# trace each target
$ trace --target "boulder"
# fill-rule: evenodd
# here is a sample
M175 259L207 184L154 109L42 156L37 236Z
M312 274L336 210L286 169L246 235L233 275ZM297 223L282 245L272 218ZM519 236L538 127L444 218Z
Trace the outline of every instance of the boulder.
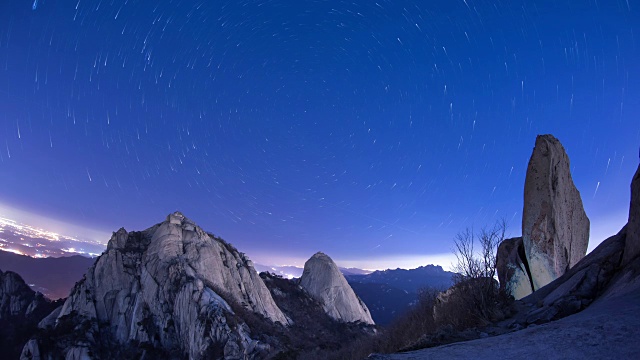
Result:
M556 138L551 135L539 135L528 166L525 182L522 234L524 248L534 290L539 289L562 275L585 256L588 244L590 224L583 207L580 195L573 182L570 171L570 163L564 148Z
M522 237L506 239L499 244L496 256L496 266L500 287L506 290L518 300L532 293L533 291L532 285L523 244Z
M623 263L626 264L636 257L640 256L640 166L639 166L632 181L631 188L631 197L628 222L627 227L627 237L625 245Z
M340 271L338 267L331 258L323 253L319 252L314 255L305 263L303 273L300 279L300 285L317 301L321 303L326 313L335 320L342 322L360 322L368 324L375 324L367 307L356 295Z

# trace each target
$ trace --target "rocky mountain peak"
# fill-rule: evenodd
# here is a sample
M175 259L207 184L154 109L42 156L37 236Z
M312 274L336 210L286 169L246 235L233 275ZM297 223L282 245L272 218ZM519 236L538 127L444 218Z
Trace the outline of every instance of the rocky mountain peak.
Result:
M333 261L329 256L322 252L317 252L310 258L312 259L316 259L325 262L329 263L333 263Z
M30 316L41 307L46 306L50 301L42 296L43 295L32 290L19 275L13 272L9 271L4 272L0 269L0 319L7 318L13 316Z
M337 320L343 322L362 322L368 324L374 324L373 320L367 307L356 295L340 271L338 267L329 256L321 252L317 252L305 263L303 273L300 279L300 284L311 296L322 304L325 311L328 315Z
M98 324L107 324L117 343L146 343L153 347L183 354L192 359L206 358L213 352L222 354L226 358L254 357L262 352L268 352L268 346L252 339L250 330L236 314L237 309L256 314L276 323L287 325L289 321L279 308L249 259L224 240L207 233L178 211L168 215L165 221L140 232L128 232L122 228L113 233L107 248L72 291L59 313L56 324L66 321L94 324L84 339L79 339L74 346L63 349L63 353L88 354L91 341L101 331ZM44 353L31 341L28 353Z

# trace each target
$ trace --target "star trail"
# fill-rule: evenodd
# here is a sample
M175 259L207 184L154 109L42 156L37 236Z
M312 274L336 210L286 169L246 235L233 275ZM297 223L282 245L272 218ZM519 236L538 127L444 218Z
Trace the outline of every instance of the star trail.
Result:
M619 230L627 218L630 180L638 162L640 135L640 2L632 0L504 1L441 0L429 1L254 0L230 1L37 0L0 3L0 203L7 209L31 213L108 234L120 227L138 231L162 220L177 209L206 229L226 239L262 263L298 263L320 249L343 263L373 268L409 257L415 267L450 253L453 235L467 227L481 227L502 218L510 221L509 235L519 236L526 166L537 134L551 133L563 143L571 160L573 176L592 223L592 245Z

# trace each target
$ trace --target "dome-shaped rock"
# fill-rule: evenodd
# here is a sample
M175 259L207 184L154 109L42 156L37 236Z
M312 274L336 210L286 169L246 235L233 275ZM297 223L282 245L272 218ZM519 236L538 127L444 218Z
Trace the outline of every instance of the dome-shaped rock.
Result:
M331 258L323 253L319 252L314 255L305 263L303 273L300 279L300 284L311 296L322 304L325 311L328 315L337 320L343 322L362 322L368 324L374 324L373 320L367 307L357 296L340 271L338 267Z

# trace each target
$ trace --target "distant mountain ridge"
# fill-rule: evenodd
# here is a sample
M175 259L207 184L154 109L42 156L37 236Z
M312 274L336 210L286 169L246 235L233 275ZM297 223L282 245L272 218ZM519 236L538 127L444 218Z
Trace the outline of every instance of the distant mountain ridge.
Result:
M96 259L77 255L58 258L51 257L45 258L35 258L24 255L20 255L5 251L0 251L0 267L5 271L12 271L18 273L33 290L40 292L47 297L51 299L60 299L68 296L71 289L76 282L80 281L85 273L93 264Z
M345 277L355 292L367 305L376 324L381 325L388 324L411 307L418 300L419 290L430 288L440 290L445 290L453 284L453 272L446 271L439 265L427 265L412 269L389 269L382 271L378 271L365 275L349 275Z
M269 272L281 276L288 278L297 278L301 277L303 272L303 268L295 266L289 265L280 266L272 265L255 264L255 269L259 272ZM352 275L366 275L371 273L372 271L356 268L349 268L339 267L340 272L345 276Z
M456 273L445 271L440 265L427 265L412 269L396 269L378 270L366 275L348 275L347 278L350 282L365 283L380 283L389 285L396 288L410 292L418 292L421 288L430 287L434 287L438 288L443 287L447 288L451 286L452 282L451 277Z

